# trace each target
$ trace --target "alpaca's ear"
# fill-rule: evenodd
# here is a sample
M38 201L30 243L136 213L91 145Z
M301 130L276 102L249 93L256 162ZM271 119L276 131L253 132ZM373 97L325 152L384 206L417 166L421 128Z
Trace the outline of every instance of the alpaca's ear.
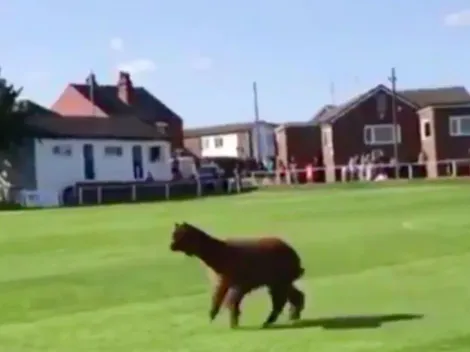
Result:
M175 228L176 229L180 227L180 224L179 224L175 222L174 226Z

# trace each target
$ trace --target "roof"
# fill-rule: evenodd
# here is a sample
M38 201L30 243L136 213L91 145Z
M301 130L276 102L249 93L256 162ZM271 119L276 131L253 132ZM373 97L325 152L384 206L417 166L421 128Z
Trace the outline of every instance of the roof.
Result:
M255 122L248 122L244 123L235 123L203 127L187 129L184 130L184 138L194 138L206 136L237 133L249 131L253 129L255 125ZM273 128L277 127L277 124L271 123L264 121L259 121L260 124L271 126Z
M131 115L138 116L144 120L151 122L160 121L168 119L182 119L176 113L169 108L162 102L143 87L133 87L132 100L130 105L126 104L120 100L118 93L118 87L114 85L99 85L95 83L92 90L89 84L74 84L70 85L89 101L94 101L95 105L108 115L116 116L123 115Z
M297 122L289 122L281 124L276 127L276 131L278 132L283 130L287 128L296 127L306 127L310 126L313 127L318 126L318 123L311 121L306 122L304 121L299 121Z
M430 105L443 104L470 103L470 95L464 86L453 86L451 87L443 87L420 89L401 90L397 92L397 98L403 102L416 108L423 108ZM390 89L383 85L379 85L359 95L340 105L336 106L330 105L326 105L316 113L310 122L323 123L331 123L345 114L360 103L376 93L379 89L387 92L392 93Z
M128 139L161 140L165 139L158 131L155 127L148 124L133 116L104 118L84 117L65 117L56 115L44 114L32 115L28 120L28 124L35 128L37 135L41 137L79 138L96 139Z

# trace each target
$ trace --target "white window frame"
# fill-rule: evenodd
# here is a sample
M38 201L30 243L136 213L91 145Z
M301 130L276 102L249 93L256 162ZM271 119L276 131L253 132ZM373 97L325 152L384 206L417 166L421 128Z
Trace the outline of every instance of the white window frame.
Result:
M216 149L223 148L224 144L224 138L222 137L214 137L214 146ZM218 143L219 142L221 143Z
M72 145L66 144L57 144L52 147L52 153L55 155L66 157L68 157L72 156Z
M463 131L461 126L462 120L470 120L470 115L463 115L461 116L450 116L449 119L449 132L450 136L455 137L466 137L470 136L470 131L467 132Z
M421 132L421 139L428 139L432 137L433 133L432 129L431 122L430 120L421 120L420 124ZM430 125L429 126L430 133L429 136L426 136L426 125Z
M393 124L375 124L373 125L365 125L363 131L363 140L365 145L375 145L373 146L382 145L390 145L396 143L393 139L389 141L377 141L374 137L374 133L375 129L382 128L391 128L393 132ZM396 132L397 140L397 144L401 144L401 127L398 123L396 126L397 134ZM371 137L372 135L371 140L367 140L368 132L366 131L370 131Z
M104 153L105 157L122 157L123 153L123 147L118 145L108 145L103 148ZM116 153L113 151L116 151L118 150L120 151Z
M155 123L155 126L160 134L164 135L167 134L168 130L168 123L159 121Z

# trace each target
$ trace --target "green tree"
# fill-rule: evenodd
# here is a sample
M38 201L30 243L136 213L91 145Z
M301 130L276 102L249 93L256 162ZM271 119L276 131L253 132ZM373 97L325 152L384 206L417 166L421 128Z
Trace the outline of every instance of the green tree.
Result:
M22 90L22 88L17 88L0 75L0 151L10 150L12 148L20 146L26 138L30 137L33 131L31 127L27 124L27 119L30 114L27 104L22 104L19 100Z

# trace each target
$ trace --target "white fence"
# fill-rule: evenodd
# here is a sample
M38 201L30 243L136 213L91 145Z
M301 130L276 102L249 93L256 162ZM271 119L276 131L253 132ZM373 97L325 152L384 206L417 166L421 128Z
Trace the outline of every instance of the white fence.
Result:
M313 167L309 172L307 169L287 170L284 172L278 170L271 172L261 171L251 172L250 178L253 185L260 186L267 186L283 184L334 182L363 181L371 181L387 179L395 179L398 171L398 178L403 179L428 178L451 177L461 177L470 176L470 159L451 159L453 160L430 161L423 163L380 164L364 165L337 165L330 167Z
M351 167L347 165L319 168L269 172L262 171L254 172L247 176L231 178L222 183L204 182L200 180L162 184L152 183L118 184L106 183L102 185L90 184L82 184L77 187L70 187L72 201L68 200L66 193L59 195L55 205L50 199L41 202L40 191L36 192L38 196L31 195L36 191L28 191L28 196L22 197L20 203L24 206L48 206L72 204L94 204L166 200L195 198L207 195L218 194L239 193L248 188L292 184L345 182L358 181L369 182L395 178L396 165L391 164L381 164L383 165L362 166L358 165ZM446 160L434 162L402 164L398 165L399 179L454 177L470 176L470 159Z

